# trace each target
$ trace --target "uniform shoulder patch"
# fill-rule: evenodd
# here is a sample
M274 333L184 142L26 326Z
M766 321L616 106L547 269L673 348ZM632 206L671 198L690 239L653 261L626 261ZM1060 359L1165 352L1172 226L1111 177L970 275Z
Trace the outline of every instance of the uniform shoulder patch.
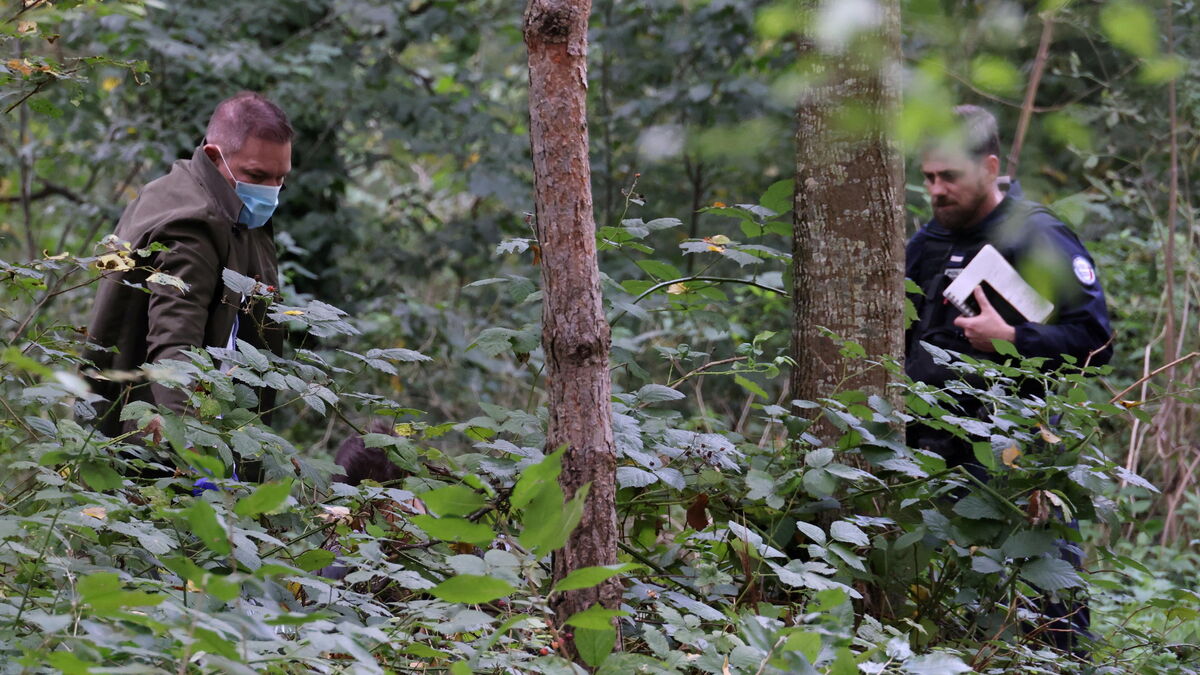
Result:
M1083 256L1075 256L1072 262L1072 267L1075 275L1082 284L1090 286L1096 282L1096 273L1092 264Z

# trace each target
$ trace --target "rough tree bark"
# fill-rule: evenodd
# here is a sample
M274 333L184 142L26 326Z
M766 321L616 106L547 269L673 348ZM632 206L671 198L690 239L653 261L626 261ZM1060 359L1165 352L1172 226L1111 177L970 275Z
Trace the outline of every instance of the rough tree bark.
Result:
M898 105L899 11L897 0L879 0L880 21L872 40L864 39L840 53L823 52L818 56L820 81L800 103L797 114L795 215L793 232L794 300L793 346L797 365L792 371L791 390L797 398L810 400L829 396L844 389L858 389L887 397L888 373L881 368L863 369L864 363L842 356L838 346L818 332L821 326L860 344L869 355L903 357L903 168L901 156L887 134ZM856 47L863 44L878 45L878 54Z
M554 555L553 572L556 580L581 567L616 563L615 456L610 413L611 383L609 373L610 332L602 307L596 252L586 113L587 73L587 31L591 0L529 0L524 17L524 33L529 59L530 134L535 177L536 227L542 254L543 334L549 407L548 449L567 446L560 482L569 499L583 484L591 483L581 523L565 547ZM561 620L598 602L615 609L622 593L618 582L610 581L597 587L559 594L553 608Z

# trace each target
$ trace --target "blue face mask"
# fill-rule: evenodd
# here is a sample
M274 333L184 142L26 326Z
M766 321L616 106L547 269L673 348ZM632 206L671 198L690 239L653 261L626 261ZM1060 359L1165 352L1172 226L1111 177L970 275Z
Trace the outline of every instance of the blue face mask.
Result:
M278 205L281 186L270 186L237 181L235 176L235 192L244 205L239 215L238 222L244 224L251 229L263 226L270 218ZM232 177L233 174L221 152L221 159Z

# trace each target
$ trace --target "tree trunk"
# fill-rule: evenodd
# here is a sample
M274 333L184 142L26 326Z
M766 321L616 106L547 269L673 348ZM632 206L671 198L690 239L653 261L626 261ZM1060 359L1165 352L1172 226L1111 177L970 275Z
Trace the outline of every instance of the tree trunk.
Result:
M897 0L879 2L880 21L874 36L863 36L844 52L819 54L815 73L822 78L799 105L797 115L795 216L793 233L794 297L793 343L797 364L792 373L791 390L798 399L813 400L852 388L887 397L888 372L879 367L867 368L864 361L843 356L837 344L821 335L820 326L862 346L868 355L903 358L903 214L904 188L902 160L888 133L898 107L899 15ZM864 45L874 45L878 52L872 53Z
M524 32L529 61L530 134L535 177L536 227L542 253L543 331L549 410L547 449L567 446L560 482L568 499L584 484L591 484L580 526L573 532L566 546L554 555L553 570L555 580L580 567L616 564L617 530L615 507L615 457L611 421L611 383L609 373L610 330L603 312L596 252L586 113L587 73L587 34L590 0L530 0L525 13ZM609 608L616 608L622 595L619 583L612 580L597 587L557 594L554 609L559 621L598 602Z

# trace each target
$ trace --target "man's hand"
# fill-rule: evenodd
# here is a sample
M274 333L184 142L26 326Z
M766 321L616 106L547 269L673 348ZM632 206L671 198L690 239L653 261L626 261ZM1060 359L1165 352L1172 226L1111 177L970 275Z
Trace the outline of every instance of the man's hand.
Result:
M954 325L962 330L966 338L974 348L986 352L994 352L995 349L991 341L997 339L1014 342L1016 333L1015 328L1004 320L990 303L981 287L977 287L974 292L974 296L980 307L980 313L973 317L960 316L954 320Z

